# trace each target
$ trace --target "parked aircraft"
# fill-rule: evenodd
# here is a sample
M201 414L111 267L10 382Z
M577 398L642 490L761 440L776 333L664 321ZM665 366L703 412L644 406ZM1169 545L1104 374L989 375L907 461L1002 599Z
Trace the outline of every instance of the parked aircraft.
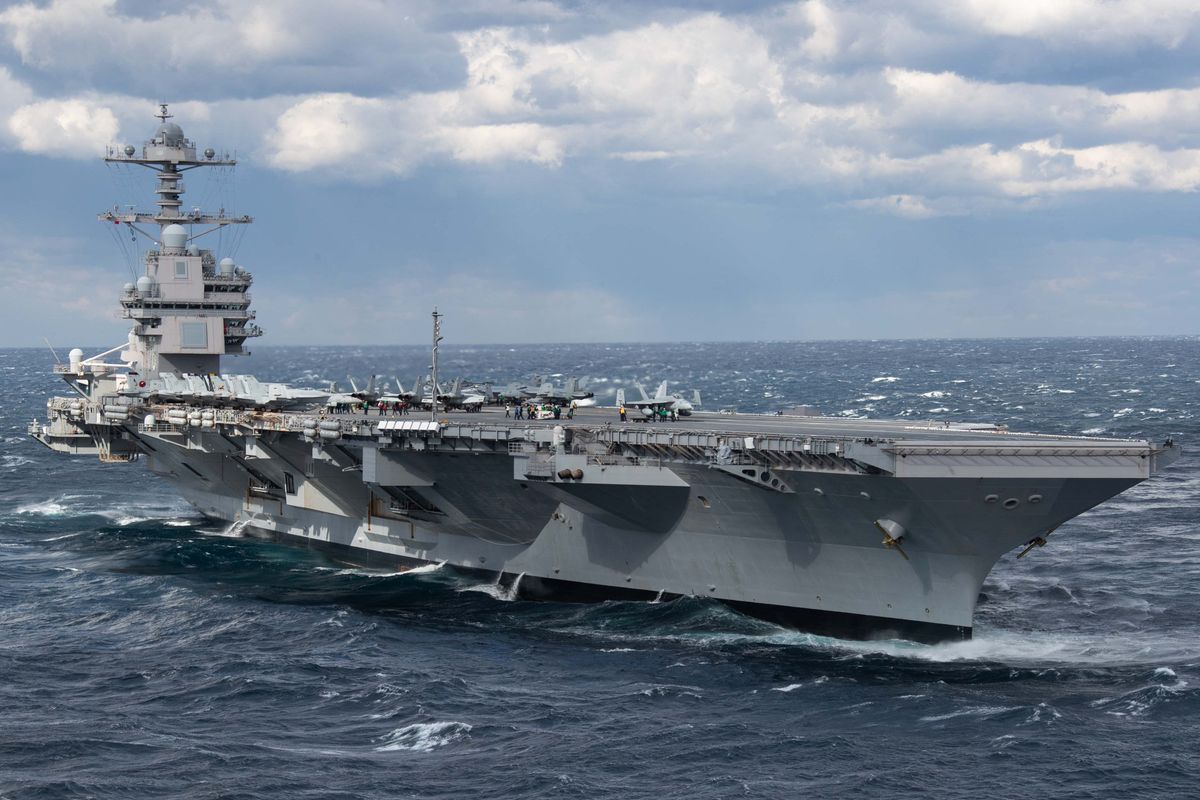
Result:
M617 406L623 406L636 409L647 417L653 417L662 410L672 411L681 416L689 416L701 403L699 391L693 390L692 399L688 400L676 393L667 393L668 381L662 381L653 397L648 396L642 384L634 382L640 395L639 399L627 399L623 388L617 391Z

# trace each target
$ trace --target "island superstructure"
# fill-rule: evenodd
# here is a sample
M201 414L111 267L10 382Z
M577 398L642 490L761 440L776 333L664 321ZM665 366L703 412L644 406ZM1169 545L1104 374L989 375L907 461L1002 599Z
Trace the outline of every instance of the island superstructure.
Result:
M110 159L156 170L158 213L108 212L101 220L135 228L154 240L142 275L119 294L122 311L133 323L127 342L87 359L78 348L57 370L74 394L49 399L46 421L31 424L30 435L55 451L115 462L143 461L204 515L357 562L436 563L493 576L520 596L570 599L712 597L751 613L811 631L858 638L899 636L929 642L970 637L978 589L995 562L1008 551L1038 547L1060 524L1149 477L1180 454L1174 443L1012 433L1000 426L697 413L669 425L621 423L613 409L583 408L571 420L513 420L496 413L396 417L324 414L322 393L222 372L222 356L241 354L247 340L261 334L250 308L251 275L229 258L218 260L199 237L219 226L250 223L250 218L182 211L183 171L235 162L208 149L200 155L162 106L158 130L143 147L110 151Z

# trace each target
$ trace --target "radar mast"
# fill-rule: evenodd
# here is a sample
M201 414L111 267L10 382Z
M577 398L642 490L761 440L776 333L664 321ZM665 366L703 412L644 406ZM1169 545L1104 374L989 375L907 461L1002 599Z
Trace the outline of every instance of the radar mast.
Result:
M174 121L166 103L159 104L159 124L152 137L139 149L131 145L107 148L105 163L140 165L157 172L157 213L115 209L97 215L99 220L129 227L158 246L145 254L145 274L126 287L121 299L123 316L134 321L127 348L121 352L120 360L137 366L143 374L173 373L220 374L220 355L244 354L243 342L263 332L251 322L255 315L249 308L251 275L227 257L217 264L213 253L193 245L194 240L227 226L252 223L251 216L230 216L222 208L215 214L196 209L182 213L183 172L203 167L235 167L237 160L208 147L198 156L197 146ZM139 225L158 225L158 230L152 234ZM191 226L204 226L199 232L191 233Z

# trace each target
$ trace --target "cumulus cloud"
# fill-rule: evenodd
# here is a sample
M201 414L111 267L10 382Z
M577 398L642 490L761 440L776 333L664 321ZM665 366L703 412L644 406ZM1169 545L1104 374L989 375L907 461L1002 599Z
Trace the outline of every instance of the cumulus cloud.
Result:
M1078 40L1107 44L1146 41L1169 48L1178 47L1200 20L1200 7L1190 0L1060 0L1054 3L1043 0L966 0L942 6L948 17L974 28L1011 37L1032 37L1061 40Z
M257 156L279 169L355 178L409 176L425 165L452 162L466 168L511 162L549 169L587 159L685 163L697 174L771 187L818 186L835 193L844 205L922 219L1000 206L999 201L1096 191L1195 191L1200 132L1200 90L1186 86L1145 87L1123 93L1080 84L988 79L957 69L916 65L948 54L946 42L964 37L988 46L1012 40L1177 48L1200 27L1200 11L1185 2L975 0L949 7L920 0L883 5L806 0L743 13L648 11L637 21L594 10L583 16L550 3L510 3L504 12L510 24L498 27L484 3L447 12L432 4L350 0L351 6L267 0L248 9L230 0L203 7L181 6L154 16L133 16L115 1L55 0L47 5L17 4L0 13L0 24L26 70L47 75L89 69L108 60L144 72L146 63L225 78L264 74L258 98L197 98L178 110L183 120L235 116L242 134L257 140ZM94 90L41 98L9 72L0 72L0 109L11 142L24 151L50 155L90 154L98 141L141 130L152 98ZM392 58L381 61L393 85L363 79L359 68L392 37L391 49L449 53L453 69L441 69L432 88ZM307 70L341 77L303 79ZM270 91L276 77L291 91Z
M101 143L114 141L119 128L115 114L108 108L83 99L41 101L21 106L14 111L8 120L8 127L18 146L27 152L71 157L95 158L101 151Z

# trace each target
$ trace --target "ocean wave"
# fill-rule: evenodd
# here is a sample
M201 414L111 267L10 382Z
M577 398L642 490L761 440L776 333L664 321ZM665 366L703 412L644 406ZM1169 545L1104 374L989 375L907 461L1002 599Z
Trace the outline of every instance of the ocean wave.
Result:
M525 573L520 573L510 585L506 586L502 583L503 574L499 574L494 582L470 585L457 589L458 592L479 592L502 602L512 602L519 599L520 585Z
M396 729L377 740L380 744L374 748L377 752L399 751L428 752L468 737L473 728L471 724L455 721L439 721L426 723L415 723Z
M975 717L984 718L1015 711L1019 707L1005 706L976 706L942 714L919 717L919 721L926 722L941 722L960 717Z
M885 655L908 660L946 663L963 662L985 663L990 662L1016 666L1074 665L1079 666L1131 666L1168 660L1186 663L1200 659L1200 643L1191 638L1133 634L1097 635L981 630L977 626L975 637L967 641L928 645L899 640L860 642L827 640L826 646L857 654Z

